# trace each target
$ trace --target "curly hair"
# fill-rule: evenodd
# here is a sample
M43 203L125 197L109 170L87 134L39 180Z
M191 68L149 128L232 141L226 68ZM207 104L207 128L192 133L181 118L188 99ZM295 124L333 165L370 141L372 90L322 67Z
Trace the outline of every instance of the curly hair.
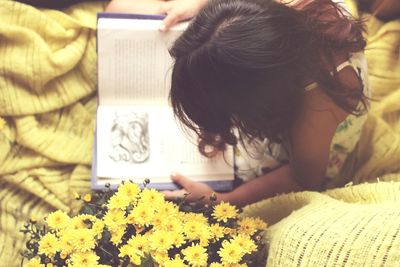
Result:
M318 83L338 106L351 113L355 114L361 111L349 99L355 100L363 104L362 110L366 108L366 97L361 90L352 90L338 79L336 73L332 74L326 63L333 69L335 65L333 56L338 50L349 53L363 50L366 44L363 35L363 25L361 21L352 19L339 5L329 0L311 1L300 7L298 3L290 7L273 1L263 0L211 0L196 16L185 31L175 42L169 52L174 59L170 95L170 100L176 117L199 136L199 150L203 155L213 156L206 147L211 146L215 151L224 150L226 144L234 145L244 137L252 139L261 139L268 138L269 142L280 143L291 127L301 106L305 77Z

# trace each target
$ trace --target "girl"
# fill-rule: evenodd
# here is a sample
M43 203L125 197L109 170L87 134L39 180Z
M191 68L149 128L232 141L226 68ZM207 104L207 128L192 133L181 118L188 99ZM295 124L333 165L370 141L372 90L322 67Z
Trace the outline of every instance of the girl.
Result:
M187 4L179 7L174 5L174 0L157 6L155 0L148 13L169 13L159 30L165 30L175 22L192 16L200 10L184 33L177 39L170 52L174 59L170 96L175 115L185 125L197 133L199 140L199 149L204 155L212 156L221 151L228 145L242 146L237 153L238 175L246 180L257 176L230 192L217 194L217 199L241 206L282 193L304 190L322 190L326 184L338 174L346 159L356 146L366 114L369 91L367 80L367 66L362 52L365 46L361 22L351 19L341 5L330 0L309 0L282 2L263 0L211 0L206 4L201 0L176 0ZM183 189L165 193L167 197L176 197L190 192L189 198L194 199L212 194L213 190L204 184L193 182L179 174L172 176L173 181L181 185ZM139 12L141 7L135 6L131 12Z

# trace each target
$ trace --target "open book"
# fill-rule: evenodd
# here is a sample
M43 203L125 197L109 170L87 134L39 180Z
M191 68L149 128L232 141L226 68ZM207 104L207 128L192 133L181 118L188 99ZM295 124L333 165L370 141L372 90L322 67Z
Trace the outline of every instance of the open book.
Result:
M171 183L170 176L171 172L178 172L196 181L206 182L215 190L222 191L231 189L234 176L233 165L233 151L230 147L226 152L210 159L201 155L197 148L197 140L176 121L168 100L172 63L168 49L186 26L186 24L178 24L165 34L158 31L162 16L108 13L99 13L97 24L98 80L98 103L92 173L92 189L103 189L106 182L116 187L122 180L131 180L140 184L147 178L151 179L149 186L161 189L178 189L177 185Z

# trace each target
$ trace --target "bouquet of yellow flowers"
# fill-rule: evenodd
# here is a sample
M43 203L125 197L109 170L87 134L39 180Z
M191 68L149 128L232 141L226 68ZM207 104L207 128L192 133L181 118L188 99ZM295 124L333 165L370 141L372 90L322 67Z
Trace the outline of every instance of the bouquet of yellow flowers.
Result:
M63 211L56 211L48 215L43 226L31 219L21 231L30 236L23 256L29 260L24 266L77 266L81 267L102 266L199 266L209 266L213 267L226 266L261 266L266 261L265 246L261 237L267 226L260 218L241 217L236 207L224 202L213 205L199 205L199 203L186 203L184 199L176 203L165 200L163 194L145 186L143 190L136 183L126 182L121 184L116 192L109 189L90 195L83 196L84 204L78 215L71 217Z

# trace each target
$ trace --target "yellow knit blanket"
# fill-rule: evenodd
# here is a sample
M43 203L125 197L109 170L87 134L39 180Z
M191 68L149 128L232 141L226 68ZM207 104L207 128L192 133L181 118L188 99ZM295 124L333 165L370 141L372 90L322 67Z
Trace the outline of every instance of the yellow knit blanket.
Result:
M11 1L3 0L0 4L0 115L7 123L0 133L0 266L20 266L19 254L24 245L23 235L18 232L24 222L33 214L41 217L55 209L69 210L76 209L77 203L73 201L72 192L85 193L89 191L89 183L96 99L96 45L95 34L96 12L104 8L104 3L84 3L71 7L63 12L52 10L41 10ZM323 260L356 263L355 259L364 257L369 266L381 265L384 260L388 263L400 262L389 249L393 247L400 251L399 231L400 217L398 213L400 184L383 182L333 190L325 194L305 192L286 195L261 202L247 208L246 213L261 213L269 223L276 223L268 232L270 265L290 266L290 262L300 262L304 265L315 266L324 265ZM352 180L356 183L379 180L400 180L400 66L399 62L400 20L384 24L371 18L369 22L369 42L367 52L374 95L379 101L374 103L358 149L349 162L338 185ZM369 253L370 247L382 254ZM348 247L356 248L353 253ZM315 241L312 246L305 245ZM373 238L369 244L367 238ZM329 254L333 258L323 257Z

